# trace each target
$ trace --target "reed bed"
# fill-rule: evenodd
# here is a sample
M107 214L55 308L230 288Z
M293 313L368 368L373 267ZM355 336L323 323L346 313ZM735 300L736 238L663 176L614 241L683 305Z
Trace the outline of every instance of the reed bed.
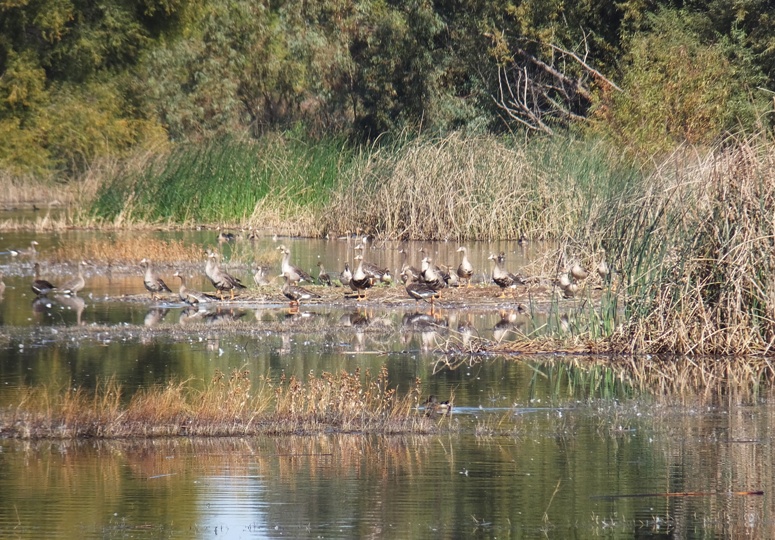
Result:
M676 154L671 162L656 171L646 189L610 201L610 205L598 218L599 229L590 244L607 248L607 255L618 272L615 278L621 288L626 323L611 334L611 346L618 351L707 355L770 355L775 339L775 143L763 135L734 141L704 156Z
M590 209L609 189L614 179L633 178L633 171L624 172L621 158L611 153L610 148L583 143L573 140L541 140L525 146L510 145L495 137L473 137L454 134L439 140L417 139L392 148L363 153L346 172L323 217L326 229L337 233L362 229L392 239L446 240L457 239L497 240L519 238L523 235L535 239L576 237L587 222Z
M101 384L91 393L79 388L54 389L43 387L20 390L19 405L0 410L0 436L30 439L45 438L117 438L185 436L245 436L263 434L299 434L328 432L397 434L402 433L428 433L436 430L436 424L417 411L419 384L402 395L389 386L388 371L384 367L376 376L358 372L324 373L319 377L311 376L306 384L294 377L275 379L262 378L256 388L246 370L235 370L229 375L219 372L206 386L191 380L174 382L138 392L125 404L120 387L113 379Z
M149 258L155 262L161 263L200 262L204 260L202 248L179 240L165 240L142 234L138 234L109 238L99 238L83 243L70 243L65 247L57 247L50 252L49 259L54 262L69 262L80 260L86 260L93 263L125 264L136 263L144 258Z

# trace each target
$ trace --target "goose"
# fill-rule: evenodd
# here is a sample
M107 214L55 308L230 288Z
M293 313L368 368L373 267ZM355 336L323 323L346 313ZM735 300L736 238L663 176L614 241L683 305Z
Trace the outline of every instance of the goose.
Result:
M445 287L446 284L438 268L431 264L432 260L428 257L426 257L422 260L422 264L420 278L420 282L427 284L430 287L437 291Z
M151 294L152 299L155 299L157 293L166 292L172 292L162 279L156 275L152 268L151 261L145 258L140 261L140 267L144 269L144 286Z
M424 404L425 410L425 416L433 417L438 416L445 416L451 414L452 408L452 404L448 401L439 401L435 395L431 395Z
M284 277L285 281L281 291L291 302L291 306L299 306L302 299L306 300L318 298L321 296L304 288L291 284L289 275L287 273L283 273L280 277Z
M288 274L288 277L292 284L296 284L301 281L305 281L309 283L313 282L312 277L305 271L298 267L291 264L290 261L290 252L284 245L280 245L278 248L283 255L281 265L281 274Z
M468 258L467 253L467 248L462 246L455 251L462 253L462 259L457 269L457 275L460 280L465 280L466 284L466 287L470 287L470 281L473 274L473 267Z
M362 255L358 255L354 258L359 261L359 263L349 282L352 289L358 296L358 300L362 298L361 292L365 298L365 290L373 286L373 277L366 273L363 268L363 259Z
M433 288L429 284L415 280L411 270L407 270L407 281L405 284L406 293L418 303L420 300L429 301L433 307L434 299L439 297L438 292Z
M264 266L258 265L253 276L254 282L257 286L264 286L269 284L268 274L270 270L269 266Z
M410 273L415 281L419 280L420 275L420 271L415 267L408 264L407 259L408 255L405 249L401 248L398 252L402 255L402 263L400 275L402 281L405 283L408 281L408 276Z
M322 285L330 286L332 285L330 276L326 271L321 260L316 263L319 268L318 282Z
M78 273L76 277L67 282L58 289L68 295L77 296L78 292L85 287L85 280L82 271L82 266L86 263L83 261L78 262Z
M372 277L375 281L379 281L385 283L392 283L392 276L389 269L380 267L376 264L367 262L362 260L362 267L364 272ZM359 244L353 249L363 251L364 248L363 244Z
M603 257L599 263L596 268L597 273L603 282L607 282L610 272L610 270L605 259L605 250L603 253Z
M494 267L492 273L492 281L498 285L502 290L501 296L505 296L505 289L519 285L524 284L524 280L519 276L511 273L504 269L502 266L505 260L505 254L501 252L499 255L492 254L487 258L494 261Z
M223 291L230 291L230 299L234 300L234 289L244 289L247 287L242 284L240 280L232 276L228 273L222 270L217 260L218 254L210 252L209 257L213 262L210 268L210 275L208 275L213 285L218 291L220 299L223 300Z
M574 279L579 280L585 280L588 276L588 272L576 261L572 266L570 272Z
M192 306L195 306L201 303L213 302L219 300L216 296L190 289L187 287L185 277L177 271L172 275L180 280L179 293L179 297L181 301Z
M349 263L345 262L344 269L340 274L340 280L343 286L347 286L350 285L352 274L351 269L350 271Z
M38 296L45 296L50 292L58 288L52 284L48 281L40 278L40 265L36 262L34 265L34 274L35 278L31 286L34 293Z
M12 249L8 252L13 256L19 256L30 257L34 256L38 253L36 248L39 244L37 241L33 240L30 243L30 247L18 250Z

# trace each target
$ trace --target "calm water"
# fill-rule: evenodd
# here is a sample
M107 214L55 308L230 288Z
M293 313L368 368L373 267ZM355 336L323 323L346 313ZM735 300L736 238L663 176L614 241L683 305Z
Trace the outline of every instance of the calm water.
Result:
M29 288L31 265L0 254L0 266L8 286L0 310L0 406L17 405L16 388L32 384L92 386L112 376L128 390L166 383L171 377L208 380L214 373L244 366L254 374L305 374L388 366L394 385L405 388L419 376L426 395L454 396L453 433L437 436L387 438L344 435L245 439L21 442L0 439L0 536L12 538L463 538L714 538L774 538L772 427L775 417L771 392L738 396L668 398L638 393L624 382L600 385L582 369L553 356L515 359L493 357L453 370L437 370L436 344L457 335L461 324L487 339L504 339L547 322L524 315L504 325L500 313L473 309L441 310L433 326L413 320L414 306L383 310L317 306L303 308L303 317L289 317L286 305L249 305L211 314L211 325L203 332L187 332L186 323L196 316L176 304L108 300L118 295L143 293L141 274L107 276L89 268L82 304L55 297L37 305ZM346 243L279 239L293 250L295 262L311 269L319 257L329 270L338 270L353 252ZM539 255L537 247L471 245L471 257L483 277L489 251L507 251L515 269ZM26 246L34 236L44 250L94 239L94 232L59 236L3 235L0 250ZM372 249L372 259L397 269L402 263L394 248ZM455 263L454 244L426 245L436 258ZM275 240L267 239L251 249L279 264ZM212 233L178 233L180 238L205 245ZM235 318L251 330L238 333L222 332ZM731 493L763 490L763 497Z

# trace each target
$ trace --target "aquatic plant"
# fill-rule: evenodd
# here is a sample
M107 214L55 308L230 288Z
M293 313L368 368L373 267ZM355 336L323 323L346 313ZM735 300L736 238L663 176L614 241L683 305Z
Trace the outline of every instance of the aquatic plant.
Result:
M137 391L126 403L120 385L113 379L102 382L92 393L80 388L33 387L20 389L18 404L0 410L0 436L23 438L68 438L83 437L116 438L174 436L238 436L262 434L292 434L330 432L389 433L427 433L436 430L436 423L417 412L420 388L418 380L408 392L400 394L390 384L387 369L383 368L376 376L358 372L324 373L319 377L311 376L307 382L284 376L275 381L263 376L255 387L247 370L237 369L228 374L217 372L211 381L203 385L195 380L171 381L166 385Z

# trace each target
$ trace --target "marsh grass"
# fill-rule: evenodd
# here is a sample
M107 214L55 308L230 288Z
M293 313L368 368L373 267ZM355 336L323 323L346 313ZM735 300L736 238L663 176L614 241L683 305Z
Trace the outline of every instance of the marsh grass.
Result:
M326 229L337 233L362 229L393 239L476 239L480 240L515 239L523 235L536 239L575 237L587 226L591 206L603 199L615 179L631 179L634 173L623 170L620 157L611 153L610 148L583 143L573 140L541 140L522 146L507 143L494 137L469 137L453 134L445 138L436 140L421 139L406 141L393 147L362 153L344 175L324 218Z
M57 247L50 252L49 257L53 262L70 262L80 260L85 260L95 263L104 263L123 264L136 263L144 258L149 258L155 262L164 263L195 262L204 261L202 248L191 244L187 244L180 240L163 240L147 234L134 234L132 235L120 235L109 238L97 238L84 243L76 242L70 243L65 247Z
M646 190L615 200L599 220L602 233L597 240L607 247L617 269L627 323L612 335L612 342L617 350L635 352L721 355L771 354L775 338L775 233L775 144L766 135L731 141L705 156L676 154L672 162L657 170Z
M139 391L127 401L123 398L121 387L112 378L91 392L78 388L60 388L39 387L20 390L19 404L0 411L0 436L23 438L74 438L81 437L114 438L174 436L239 436L263 434L290 434L332 432L382 433L428 433L436 429L436 424L416 411L420 390L419 381L403 396L390 386L387 370L383 368L375 377L368 373L324 373L319 377L311 376L305 384L295 377L274 380L263 377L255 387L247 370L242 369L226 374L218 372L207 385L193 380L171 382L164 386Z
M316 235L313 216L326 201L343 162L347 161L348 152L341 141L333 140L312 144L279 136L267 136L258 141L224 140L214 141L205 146L182 145L170 152L149 161L146 167L131 174L117 175L104 182L92 206L92 215L97 219L116 226L126 223L229 223L264 229L288 229L295 234Z

